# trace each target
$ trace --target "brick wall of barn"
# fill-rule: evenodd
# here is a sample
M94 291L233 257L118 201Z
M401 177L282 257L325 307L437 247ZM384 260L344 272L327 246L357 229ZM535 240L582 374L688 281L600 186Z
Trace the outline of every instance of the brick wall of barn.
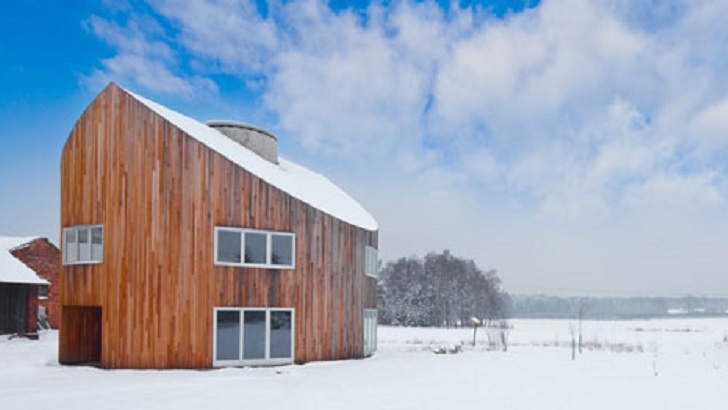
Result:
M58 305L60 278L60 252L57 247L44 238L40 238L31 242L25 246L14 249L11 253L36 273L40 277L46 280L50 283L48 289L48 296L45 300L37 297L38 291L38 287L34 286L29 302L29 321L33 320L37 317L38 307L43 306L47 309L48 321L52 328L58 328L59 316L59 309ZM29 327L27 328L32 330L35 326Z

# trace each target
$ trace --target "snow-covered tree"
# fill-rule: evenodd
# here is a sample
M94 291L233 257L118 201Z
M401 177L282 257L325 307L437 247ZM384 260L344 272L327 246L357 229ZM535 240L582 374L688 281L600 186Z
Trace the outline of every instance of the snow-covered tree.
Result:
M404 257L386 264L380 272L379 289L379 315L381 323L408 326L446 326L467 325L469 317L477 317L488 321L505 316L508 296L500 290L500 281L495 270L485 272L478 268L474 261L456 257L446 250L441 253L430 252L423 258L415 257Z

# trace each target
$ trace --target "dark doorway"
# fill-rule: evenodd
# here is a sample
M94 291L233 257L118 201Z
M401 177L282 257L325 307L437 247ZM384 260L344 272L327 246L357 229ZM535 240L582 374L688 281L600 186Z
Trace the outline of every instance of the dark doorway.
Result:
M28 313L28 302L31 292L31 285L23 284L0 283L0 334L12 334L14 333L23 334L27 331Z
M63 335L59 341L61 355L59 358L60 364L84 364L99 365L101 360L102 311L100 306L64 306L62 310L61 324L63 331L59 334Z

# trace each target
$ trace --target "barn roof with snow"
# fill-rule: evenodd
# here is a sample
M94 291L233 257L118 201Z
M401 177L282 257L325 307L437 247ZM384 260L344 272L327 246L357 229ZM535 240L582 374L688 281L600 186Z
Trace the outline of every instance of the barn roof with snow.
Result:
M35 272L11 254L12 250L19 248L28 244L38 237L0 237L0 283L34 284L47 285L47 281L37 276Z

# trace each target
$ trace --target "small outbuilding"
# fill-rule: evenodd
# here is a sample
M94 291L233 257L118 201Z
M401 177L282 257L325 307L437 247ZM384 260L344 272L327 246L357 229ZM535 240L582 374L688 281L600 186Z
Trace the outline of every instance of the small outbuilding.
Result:
M111 83L95 98L75 124L62 151L61 171L62 275L59 359L61 363L94 362L105 368L205 368L223 366L268 365L366 357L376 349L376 317L378 224L362 206L325 177L278 156L276 136L257 127L230 121L216 121L203 124Z
M45 238L33 237L0 237L0 334L17 334L22 336L35 337L39 328L58 327L57 295L58 291L57 280L60 268L60 250Z

